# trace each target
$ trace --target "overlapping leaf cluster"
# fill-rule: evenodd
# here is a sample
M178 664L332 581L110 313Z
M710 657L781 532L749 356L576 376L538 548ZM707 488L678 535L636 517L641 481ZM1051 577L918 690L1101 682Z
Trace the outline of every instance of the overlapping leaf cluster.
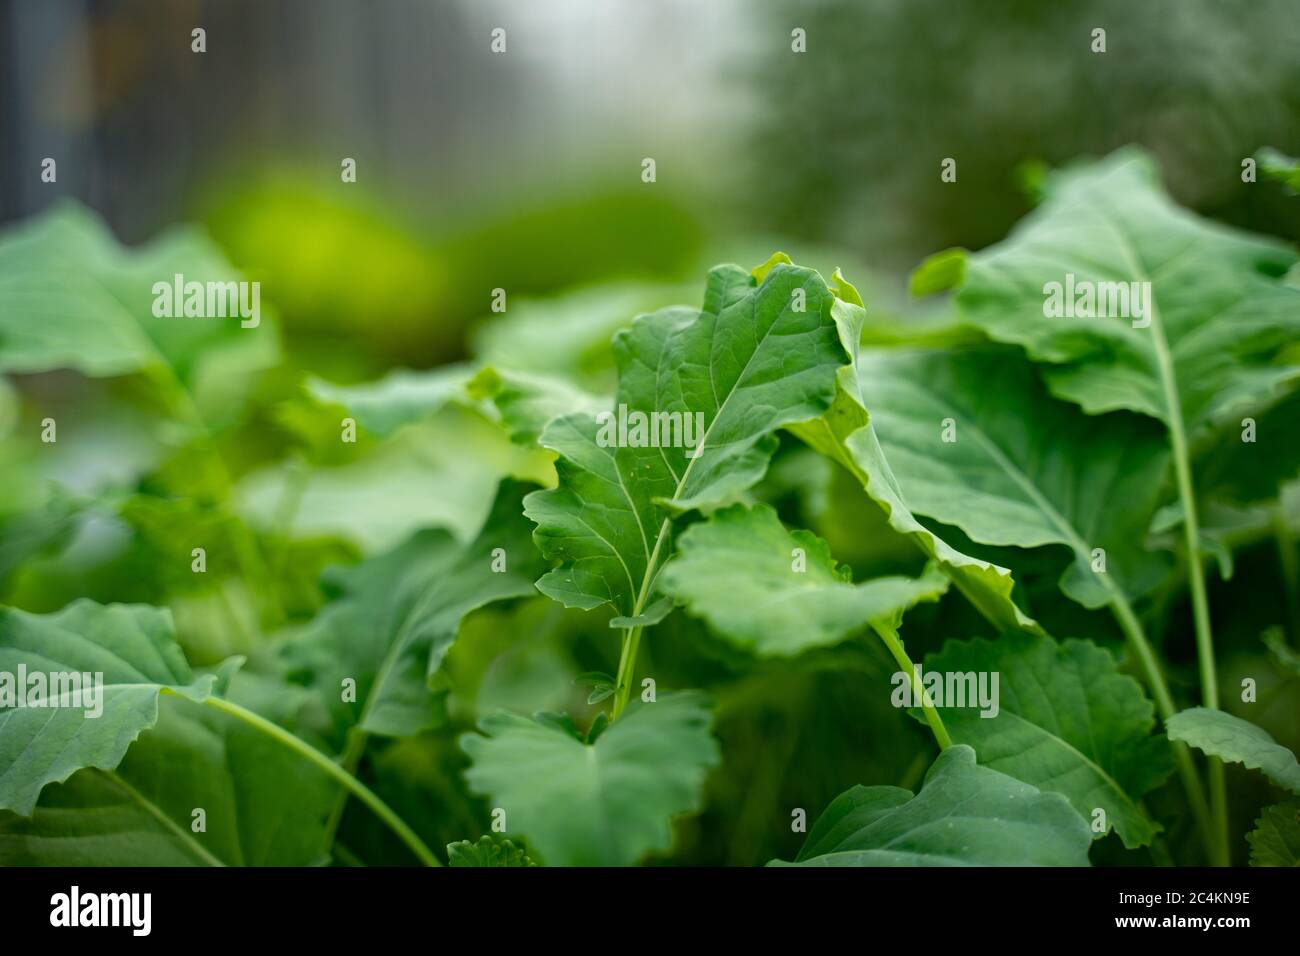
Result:
M696 847L694 862L791 860L800 865L1088 865L1088 861L1295 864L1300 776L1285 725L1227 694L1248 677L1271 707L1296 699L1288 636L1244 637L1209 599L1207 553L1226 571L1278 539L1286 592L1300 463L1287 429L1300 381L1295 250L1192 217L1163 194L1149 159L1127 151L1049 179L1042 204L1006 241L979 253L947 252L925 263L913 279L917 292L952 291L940 323L888 322L837 272L828 280L779 253L754 270L728 265L709 271L700 303L629 317L609 343L607 307L554 322L554 305L488 327L486 360L345 386L306 376L283 388L273 316L256 329L155 319L141 290L153 273L237 277L201 234L166 238L141 253L122 250L89 214L68 207L0 241L0 369L18 374L19 427L3 437L14 503L0 512L0 672L51 669L104 674L103 712L0 704L0 863L245 864L448 862L455 866L626 865ZM1082 281L1150 283L1152 311L1145 326L1125 316L1061 319L1044 313L1044 286L1069 274ZM1261 771L1270 797L1250 835L1227 830L1223 762ZM60 441L40 448L30 427L49 413L29 379L70 371L93 401L54 409ZM923 673L997 678L996 712L924 693ZM699 428L651 427L649 442L608 426L630 414ZM829 804L806 834L790 820ZM1237 576L1214 591L1216 602L1249 585ZM93 436L113 435L116 455L100 456ZM502 348L506 333L541 347ZM210 571L189 565L201 546ZM234 405L219 383L239 381Z

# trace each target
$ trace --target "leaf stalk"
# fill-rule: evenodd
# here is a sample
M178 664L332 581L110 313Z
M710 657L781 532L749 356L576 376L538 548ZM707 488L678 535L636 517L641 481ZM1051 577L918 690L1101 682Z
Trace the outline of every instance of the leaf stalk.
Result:
M408 824L399 817L379 796L327 756L280 726L237 704L216 696L209 696L201 703L224 713L231 715L270 737L304 758L333 778L365 804L379 817L425 866L436 867L442 865L439 860Z
M939 714L917 674L914 664L910 659L896 630L880 622L872 622L872 627L885 644L897 663L909 676L913 684L914 697L920 700L923 714L941 750L945 750L952 745L952 740Z

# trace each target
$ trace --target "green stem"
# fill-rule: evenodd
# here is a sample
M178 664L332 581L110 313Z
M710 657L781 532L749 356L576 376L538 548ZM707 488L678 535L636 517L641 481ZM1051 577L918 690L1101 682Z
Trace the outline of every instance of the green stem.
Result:
M1158 659L1145 634L1145 630L1126 598L1112 590L1110 605L1113 615L1137 657L1147 683L1150 687L1159 713L1164 720L1176 713L1176 708Z
M1274 509L1272 519L1273 529L1278 551L1279 564L1286 604L1287 619L1292 646L1300 646L1300 557L1297 553L1297 545L1287 521L1286 513L1279 500Z
M881 623L872 622L872 627L881 638L898 664L906 672L913 683L914 696L920 700L924 716L941 750L945 750L952 745L952 741L937 711L931 702L927 692L917 674L913 663L908 656L896 630Z
M1218 688L1211 625L1200 544L1199 524L1186 435L1173 355L1164 331L1162 316L1153 296L1150 312L1150 332L1161 384L1179 497L1184 511L1183 525L1188 564L1188 581L1191 598L1203 705L1218 710ZM1217 865L1229 865L1228 821L1226 789L1222 762L1215 758L1209 758L1207 768L1215 839L1211 846L1211 859ZM1140 262L1125 242L1116 247L1129 260L1130 274L1150 282Z
M369 735L358 725L349 729L345 749L339 760L339 766L351 776L355 777L361 759L367 746ZM324 848L327 852L334 845L337 832L347 803L348 790L341 790L338 795L326 824L324 843Z
M611 720L617 720L627 705L633 680L642 627L638 626L627 630L624 635L616 682L616 687L611 716Z
M1200 542L1199 521L1190 464L1190 456L1172 355L1164 332L1162 320L1153 300L1151 312L1151 338L1162 388L1178 493L1183 510L1183 526L1188 565L1188 582L1191 600L1203 705L1211 709L1218 709L1218 686L1209 608ZM1211 810L1213 815L1215 839L1211 854L1214 864L1225 866L1229 864L1228 821L1226 787L1222 762L1212 756L1207 763ZM1132 262L1134 274L1142 274L1138 263Z
M277 741L315 765L342 785L371 809L402 841L424 865L434 867L442 864L421 839L380 797L327 756L276 724L247 709L219 697L211 696L204 699L202 703L239 719Z
M1188 575L1193 615L1203 705L1211 709L1219 709L1217 674L1203 563L1201 554L1199 524L1186 440L1176 395L1170 395L1171 414L1169 425L1178 490L1184 513L1183 529L1188 563ZM1223 764L1218 758L1210 757L1207 763L1211 809L1216 839L1213 845L1214 865L1229 866L1228 817L1226 787ZM1171 376L1164 379L1170 390Z
M146 812L156 820L180 842L188 848L208 866L224 867L225 863L218 858L198 842L191 833L187 832L153 802L138 791L116 772L111 770L100 770L111 782L122 790Z
M1215 847L1214 865L1226 867L1230 865L1230 851L1228 831L1228 815L1225 770L1222 761L1217 757L1208 757L1207 762L1207 773L1209 780L1211 807L1214 818L1216 834L1218 838Z
M628 702L642 630L642 625L625 630L616 680L616 687L610 721L618 719ZM660 527L654 547L649 557L632 611L632 617L640 615L643 611L656 575L660 554L671 527L671 518L665 518ZM678 487L679 494L694 463L694 458L688 466Z
M1126 598L1112 590L1111 609L1123 633L1136 654L1154 698L1162 722L1167 722L1177 711L1158 660L1147 638L1143 627ZM1189 748L1180 741L1171 741L1177 767L1207 853L1214 856L1218 842L1208 803Z
M915 790L922 780L930 762L928 753L924 751L917 751L911 763L897 785L906 790Z
M1184 533L1189 571L1189 580L1203 704L1212 709L1219 708L1217 677L1212 635L1200 542L1199 524L1185 440L1181 423L1177 422L1170 426L1178 488L1184 511Z
M1172 867L1176 865L1173 859L1164 836L1157 834L1152 837L1149 849L1153 863L1158 866L1167 867ZM1139 801L1138 806L1143 814L1150 818L1151 814L1144 801Z
M368 865L342 843L334 842L332 849L332 854L336 861L348 867L355 868L364 868Z

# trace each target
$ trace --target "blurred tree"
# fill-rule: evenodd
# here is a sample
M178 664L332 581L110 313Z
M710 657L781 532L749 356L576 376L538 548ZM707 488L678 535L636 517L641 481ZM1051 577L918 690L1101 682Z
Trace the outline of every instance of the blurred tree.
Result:
M908 269L921 256L952 244L979 248L1002 236L1028 207L1013 171L1027 159L1057 164L1081 155L1102 155L1125 143L1141 143L1156 151L1174 195L1197 210L1252 228L1292 236L1300 234L1300 209L1278 203L1276 187L1241 183L1241 160L1266 143L1294 153L1300 139L1300 23L1293 0L1228 5L1212 0L1088 0L1064 4L1017 0L953 3L948 0L825 0L804 4L767 0L768 26L742 82L756 86L763 104L750 131L748 190L763 197L748 204L765 227L852 245L877 263ZM806 29L807 53L791 52L791 30ZM943 159L957 159L957 182L940 182ZM1106 30L1106 52L1093 52L1093 29Z

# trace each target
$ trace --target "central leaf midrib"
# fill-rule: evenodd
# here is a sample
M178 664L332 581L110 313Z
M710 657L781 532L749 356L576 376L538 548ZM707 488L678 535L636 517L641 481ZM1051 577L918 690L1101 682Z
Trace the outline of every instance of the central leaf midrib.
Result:
M708 446L708 439L731 399L740 388L756 356L768 339L780 320L779 316L768 327L755 345L739 375L719 406L698 444L696 457L689 458L681 478L677 483L672 498L677 499L684 489L695 464L703 458ZM671 526L671 517L666 517L660 527L652 554L648 562L640 590L636 597L632 613L634 617L640 614L649 592L649 586L654 578L655 566L664 538ZM750 302L751 312L757 305L751 297ZM658 399L658 380L656 375L656 403ZM713 364L710 360L709 368L712 381ZM720 319L724 309L720 309L716 316ZM660 361L662 365L663 354L661 350Z
M966 431L974 435L978 444L983 448L989 457L1026 495L1045 517L1053 524L1080 561L1087 561L1089 554L1088 546L1072 523L1043 495L1031 478L1015 465L996 442L976 424L977 418L967 410ZM1103 587L1114 595L1116 599L1128 600L1123 591L1109 574L1099 574ZM953 404L949 399L925 388L920 383L915 383L917 388L941 403Z
M1161 382L1166 407L1167 425L1172 432L1176 428L1181 432L1183 428L1180 393L1175 376L1172 357L1163 327L1163 320L1158 303L1155 284L1140 263L1140 259L1128 232L1119 218L1110 214L1110 209L1103 204L1099 211L1100 218L1114 234L1117 240L1117 247L1125 261L1134 281L1145 283L1151 287L1150 317L1152 346L1157 362L1157 372Z
M603 836L602 845L608 848L614 841L614 829L609 818L605 803L602 797L604 788L601 779L601 764L598 751L599 740L594 744L589 745L579 742L586 758L593 797L593 806L598 815L597 829ZM615 732L616 725L608 728L606 733Z
M439 577L431 584L424 588L414 601L397 628L384 656L356 725L358 729L363 728L372 711L375 701L379 698L381 689L388 679L397 661L405 651L409 641L409 633L418 610L423 610L430 602L441 582ZM451 562L443 562L440 567L444 568Z
M1059 744L1080 760L1082 764L1094 771L1108 787L1114 791L1122 800L1135 810L1135 806L1121 785L1105 770L1091 758L1084 754L1062 737L1038 723L1012 710L1002 708L999 712L1008 714L1018 722L1037 731L1044 737Z
M114 770L100 770L104 775L147 813L162 824L207 865L224 867L225 863L204 847L165 813L160 807L137 790Z

